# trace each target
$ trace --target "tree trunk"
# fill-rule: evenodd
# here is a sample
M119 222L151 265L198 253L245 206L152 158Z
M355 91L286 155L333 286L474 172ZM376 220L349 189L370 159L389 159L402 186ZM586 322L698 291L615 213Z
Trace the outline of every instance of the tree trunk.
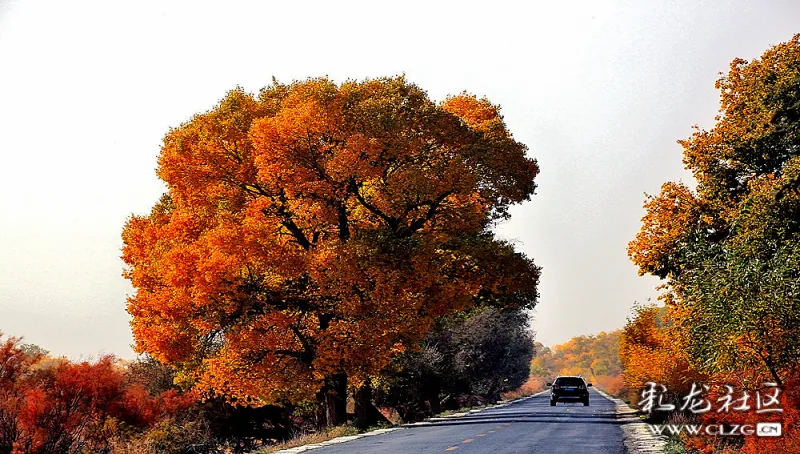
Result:
M326 402L324 390L319 392L316 397L318 405L315 410L315 414L314 415L316 428L321 430L327 427L327 421Z
M441 403L439 396L439 386L430 386L426 391L426 397L428 401L430 410L433 415L438 414L442 412Z
M363 429L377 425L378 421L378 412L371 403L372 392L370 383L367 381L355 391L355 424L358 428Z
M500 390L501 386L496 380L491 386L485 395L489 403L493 404L497 403L500 399Z
M344 372L326 377L326 382L324 395L326 414L326 422L328 426L333 426L346 424L347 420L346 406L347 400L347 376Z

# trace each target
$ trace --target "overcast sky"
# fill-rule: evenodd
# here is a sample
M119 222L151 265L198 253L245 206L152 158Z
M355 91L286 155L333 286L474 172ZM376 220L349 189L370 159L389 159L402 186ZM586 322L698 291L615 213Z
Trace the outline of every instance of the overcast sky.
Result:
M532 201L514 209L512 219L497 229L504 238L512 239L544 268L535 323L538 340L552 346L577 335L622 328L634 302L656 296L656 279L639 277L626 256L626 244L638 231L644 193L655 193L665 180L691 180L683 168L677 140L689 136L692 124L711 127L719 99L713 83L734 57L750 59L800 31L800 1L656 1L440 2L320 2L238 3L234 2L0 1L0 330L74 359L104 352L133 357L125 298L134 291L122 277L120 230L130 213L145 214L166 188L154 175L160 141L169 128L212 106L236 84L255 92L274 76L282 81L326 75L338 81L404 73L437 100L466 89L501 105L510 129L540 163L539 188Z

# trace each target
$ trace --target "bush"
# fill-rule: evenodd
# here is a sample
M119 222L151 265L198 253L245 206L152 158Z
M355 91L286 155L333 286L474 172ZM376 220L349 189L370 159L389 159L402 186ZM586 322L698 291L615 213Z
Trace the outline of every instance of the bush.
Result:
M396 359L383 378L376 394L376 402L380 405L396 408L403 421L414 421L440 412L444 409L452 409L481 405L498 401L503 393L518 389L528 380L533 352L533 340L527 315L520 311L500 311L489 307L474 312L441 320L436 330L430 334L418 351L405 353Z

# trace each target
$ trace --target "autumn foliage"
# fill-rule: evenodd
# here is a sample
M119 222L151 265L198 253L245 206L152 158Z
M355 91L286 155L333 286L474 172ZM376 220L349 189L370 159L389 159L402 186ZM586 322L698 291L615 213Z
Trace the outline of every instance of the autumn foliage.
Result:
M703 377L711 386L729 384L754 393L765 382L776 382L785 392L784 437L772 441L751 437L723 444L719 440L695 439L692 445L707 452L737 449L747 452L799 452L796 420L798 409L796 395L788 383L797 384L800 350L800 160L800 35L771 48L755 61L733 60L729 73L719 79L720 113L712 130L697 129L689 139L680 142L684 150L684 162L698 183L696 189L674 182L665 183L660 194L647 198L641 231L629 245L629 255L641 272L663 277L665 310L644 309L626 326L622 351L626 377L631 385L660 380L668 386L679 390L689 378ZM758 415L743 415L755 421Z
M740 369L710 374L700 371L693 366L685 348L681 347L673 320L669 314L671 307L642 306L638 308L623 330L620 347L620 354L624 368L623 376L630 391L627 395L634 405L642 399L640 393L647 381L665 385L669 389L664 395L664 402L682 406L681 398L689 394L692 383L710 386L703 397L714 405L712 411L696 415L689 412L653 413L649 417L652 422L714 424L738 425L768 422L781 422L785 434L779 438L751 436L735 437L683 436L685 444L690 448L702 453L800 453L800 433L795 429L800 421L800 375L797 370L789 371L787 380L781 390L780 400L782 413L757 413L756 392L770 392L763 385L771 379L756 369ZM726 394L726 386L731 386L737 399L748 393L750 409L745 411L718 412L720 400Z
M192 393L180 393L173 389L153 395L140 384L131 383L125 370L113 357L105 356L94 362L71 362L64 359L49 358L40 353L27 351L17 338L5 338L0 345L0 453L57 453L110 452L118 441L125 439L131 434L144 431L166 417L176 416L198 400Z
M692 383L705 383L708 377L695 370L690 364L690 358L679 342L679 335L667 308L652 306L641 306L636 308L634 317L629 319L620 336L620 357L624 371L623 377L630 392L628 396L632 402L639 402L639 393L648 381L666 385L669 391L669 396L687 395Z
M525 155L526 147L513 139L495 105L464 93L435 104L422 90L400 77L336 84L327 79L311 79L286 85L275 82L255 96L238 89L230 92L215 108L170 131L164 139L157 173L170 190L147 216L133 216L125 226L123 258L136 293L128 302L137 350L179 367L182 381L208 396L222 396L236 403L260 405L336 398L336 405L329 402L328 417L339 421L347 384L368 385L403 350L416 348L436 318L481 305L508 309L531 308L535 303L539 270L530 260L488 232L493 221L508 217L508 206L531 197L538 165Z
M627 390L622 378L622 364L620 360L620 329L609 332L601 332L595 335L583 335L575 337L564 343L551 347L547 347L537 341L535 356L531 363L531 371L532 385L543 390L546 382L552 382L557 375L581 375L589 382L608 393L617 396L626 394Z

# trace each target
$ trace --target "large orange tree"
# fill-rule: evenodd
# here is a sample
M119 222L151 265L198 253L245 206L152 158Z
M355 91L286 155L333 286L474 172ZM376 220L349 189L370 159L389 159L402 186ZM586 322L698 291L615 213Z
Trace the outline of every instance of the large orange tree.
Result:
M316 400L326 403L328 424L342 423L348 383L361 390L400 352L417 344L437 317L483 304L509 309L532 308L536 302L539 267L509 244L494 238L489 229L494 222L508 217L508 207L533 195L538 167L507 129L496 105L463 93L436 104L418 87L399 77L338 84L324 78L268 86L255 96L236 88L215 107L170 131L164 139L157 172L169 189L148 216L133 216L125 225L123 257L128 266L125 274L137 291L128 301L137 350L179 367L184 380L198 390L249 405Z

